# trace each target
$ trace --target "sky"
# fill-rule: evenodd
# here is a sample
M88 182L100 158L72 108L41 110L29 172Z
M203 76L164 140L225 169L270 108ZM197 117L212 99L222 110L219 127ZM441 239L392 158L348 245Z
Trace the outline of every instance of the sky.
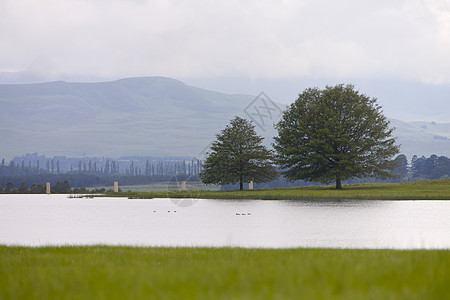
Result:
M165 76L180 79L188 83L232 93L257 93L263 89L281 102L288 102L307 85L320 85L352 82L385 99L384 104L403 108L407 100L397 100L403 93L391 93L382 87L386 82L392 92L394 83L401 83L405 89L424 86L432 91L435 86L439 92L434 105L443 105L449 95L444 87L450 86L450 0L270 0L217 1L199 0L183 1L167 0L0 0L0 72L18 72L49 80L65 79L87 81L140 76ZM442 107L436 120L450 120L442 114Z

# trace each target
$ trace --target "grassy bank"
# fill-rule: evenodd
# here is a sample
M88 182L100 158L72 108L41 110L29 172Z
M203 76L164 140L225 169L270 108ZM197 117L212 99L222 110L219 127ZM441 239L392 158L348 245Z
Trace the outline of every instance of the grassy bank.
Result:
M148 248L102 247L20 248L0 246L0 299L230 299L369 299L444 299L448 297L448 283L450 279L450 251L343 250L311 249L269 250L224 248L213 249L201 248Z
M179 191L157 192L137 192L110 194L107 196L127 197L140 199L157 198L192 198L215 199L252 199L275 200L344 200L348 199L363 200L450 200L450 179L444 180L431 180L414 182L391 184L369 184L347 185L341 190L336 190L334 186L304 187L280 189L275 189L244 191L215 191L193 190L183 192Z
M179 182L160 182L156 183L142 185L136 185L132 186L126 185L120 186L121 190L127 192L129 191L134 192L158 192L175 191L179 191L181 183ZM200 182L189 182L188 187L192 189L202 190L209 191L219 191L221 186L213 185L205 185ZM113 190L113 186L106 187L97 187L94 189L105 188L106 190L110 189ZM93 188L88 188L88 190L93 190Z

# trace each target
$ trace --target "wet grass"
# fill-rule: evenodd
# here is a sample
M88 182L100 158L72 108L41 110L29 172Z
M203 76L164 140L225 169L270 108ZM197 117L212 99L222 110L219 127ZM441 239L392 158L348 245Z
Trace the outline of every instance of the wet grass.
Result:
M292 249L275 250L271 249L210 248L144 248L95 246L89 247L63 247L29 248L0 246L0 299L444 299L448 298L448 283L450 279L450 251L428 250L403 251L387 250Z
M444 180L431 180L403 183L366 184L348 185L344 185L342 190L337 190L332 186L299 187L295 188L276 189L237 191L219 191L189 190L184 192L178 191L152 192L137 192L110 194L107 196L124 197L138 199L161 198L192 198L215 199L251 199L274 200L450 200L450 179Z

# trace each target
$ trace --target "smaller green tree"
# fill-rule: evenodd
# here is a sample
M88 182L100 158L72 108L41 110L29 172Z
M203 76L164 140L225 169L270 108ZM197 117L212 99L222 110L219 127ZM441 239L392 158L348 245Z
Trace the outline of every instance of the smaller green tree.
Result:
M216 139L212 144L211 149L201 171L200 176L204 184L234 184L239 182L240 190L243 190L243 183L251 181L258 183L272 181L279 177L273 164L274 157L273 152L262 145L263 138L256 134L255 127L251 122L239 117L236 117L216 137Z

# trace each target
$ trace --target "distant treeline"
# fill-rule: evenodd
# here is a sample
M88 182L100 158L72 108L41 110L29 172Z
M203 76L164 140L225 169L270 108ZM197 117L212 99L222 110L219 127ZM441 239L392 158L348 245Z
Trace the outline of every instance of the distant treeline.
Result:
M411 161L411 173L413 178L420 179L445 179L449 178L450 174L450 159L444 156L431 155L428 159L424 156L420 157L420 158L415 155Z
M100 188L92 189L88 189L84 187L72 189L67 179L62 182L57 181L55 185L51 186L51 194L69 194L73 193L77 194L98 193L113 192L113 189ZM25 182L23 182L16 188L12 182L8 182L4 188L0 187L0 193L9 194L42 194L46 193L46 189L43 184L32 184L31 186L27 186ZM123 191L119 187L119 192Z
M150 184L156 182L164 182L169 181L175 176L182 178L198 178L202 165L202 161L195 159L188 160L184 158L167 158L164 160L152 158L138 157L123 157L119 160L115 160L102 158L85 158L79 159L60 156L50 158L34 153L15 158L8 163L3 158L0 164L0 186L5 188L8 183L15 187L22 185L30 187L35 184L45 185L46 182L50 182L53 187L58 181L67 180L73 188L88 187L112 186L115 181L119 181L120 185L141 185Z
M128 161L129 166L120 172L119 162L114 160L106 160L102 166L95 160L85 162L78 163L77 170L62 172L57 160L53 171L51 161L49 165L49 170L40 168L40 163L23 160L20 164L13 161L6 164L4 159L0 164L0 188L4 191L7 185L11 188L18 189L21 185L30 189L35 185L45 186L45 182L50 182L53 187L59 182L68 181L73 188L113 186L114 181L119 181L119 185L143 185L158 182L170 182L176 175L179 180L201 181L198 175L201 170L202 160L183 160L153 161L134 158ZM443 156L432 155L428 157L414 155L409 163L406 155L399 155L396 159L398 168L392 172L399 177L387 180L368 178L349 180L345 183L390 182L403 182L427 179L445 179L450 177L450 158ZM318 183L299 181L291 183L281 178L272 182L253 185L257 189L313 185ZM223 186L223 190L236 189L234 185ZM35 186L35 191L39 188Z
M8 162L2 159L0 166L0 176L12 176L35 175L46 174L50 173L57 174L65 174L70 173L96 175L96 176L129 175L133 176L144 175L174 175L178 174L195 175L200 174L202 162L197 159L189 159L181 157L170 158L132 157L124 157L117 159L111 159L94 157L86 158L68 158L64 156L57 156L50 158L35 153L19 156Z
M29 188L24 181L16 188L12 182L8 182L4 188L0 186L0 193L13 194L17 193L20 194L42 194L46 193L46 189L43 184L32 184ZM51 193L58 194L66 194L72 192L69 182L66 180L62 182L57 181L55 185L51 187Z
M58 182L67 180L70 183L71 187L77 188L84 187L98 187L113 186L114 181L118 181L121 186L130 185L144 185L159 182L167 182L173 180L174 175L125 175L105 176L101 176L82 174L64 174L46 174L34 175L12 176L0 176L0 186L4 188L9 184L17 187L23 184L29 187L35 184L40 184L44 186L46 182L50 182L53 187ZM180 174L176 176L179 181L188 179L192 181L196 181L200 180L197 176L193 176L184 174Z

